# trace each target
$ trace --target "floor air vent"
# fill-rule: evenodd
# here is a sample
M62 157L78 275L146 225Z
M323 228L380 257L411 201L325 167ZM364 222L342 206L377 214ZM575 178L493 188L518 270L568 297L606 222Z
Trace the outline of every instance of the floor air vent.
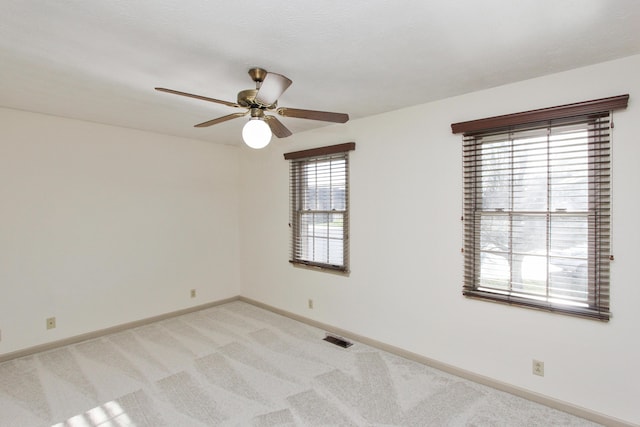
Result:
M348 348L354 344L341 338L330 334L326 334L326 336L323 340L339 346L344 348Z

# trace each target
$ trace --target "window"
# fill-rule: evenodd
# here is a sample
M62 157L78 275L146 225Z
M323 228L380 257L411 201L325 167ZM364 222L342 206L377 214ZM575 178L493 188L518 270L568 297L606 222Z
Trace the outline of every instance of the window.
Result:
M355 150L355 143L349 143L284 154L286 160L290 160L290 217L291 239L290 262L295 263L347 272L349 267L348 233L349 225L349 208L348 155L350 150Z
M610 221L610 110L627 107L628 95L462 123L452 124L453 133L463 133L463 166L464 182L463 213L464 235L464 281L463 292L466 296L605 320L609 319Z

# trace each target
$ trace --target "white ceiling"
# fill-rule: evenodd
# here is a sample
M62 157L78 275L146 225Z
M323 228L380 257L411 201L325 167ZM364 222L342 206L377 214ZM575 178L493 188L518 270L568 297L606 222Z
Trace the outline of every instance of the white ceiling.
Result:
M239 111L230 107L153 91L156 85L235 102L238 91L255 87L246 70L255 65L287 76L294 82L278 103L282 106L348 113L354 119L495 86L640 53L640 0L416 0L394 1L334 0L297 2L289 0L248 1L174 0L0 0L0 106L92 121L227 144L240 144L244 118L197 130L194 124ZM281 119L294 133L327 125L323 122L289 118Z

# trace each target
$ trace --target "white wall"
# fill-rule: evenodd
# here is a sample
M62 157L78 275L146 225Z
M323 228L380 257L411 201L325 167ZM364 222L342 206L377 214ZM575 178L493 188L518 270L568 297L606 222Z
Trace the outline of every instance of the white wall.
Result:
M640 144L636 135L640 132L640 56L633 57L435 102L298 135L272 143L264 152L245 152L242 161L241 239L243 295L270 305L360 334L491 378L633 423L640 423L640 407L636 404L640 391L640 287L637 280L640 234L637 225ZM612 289L612 320L605 323L467 299L461 295L462 278L461 233L461 136L451 134L450 123L616 95L630 93L629 109L614 114L614 189ZM288 263L288 165L281 155L285 152L355 140L357 148L351 155L351 276L347 277L294 267ZM530 369L533 357L545 362L545 378L533 376ZM314 310L307 309L307 298L314 298Z
M238 295L240 290L238 259L238 153L238 148L67 119L0 108L0 326L1 332L0 355L33 346ZM57 329L46 331L45 317L57 317ZM189 289L197 289L197 298L190 299Z

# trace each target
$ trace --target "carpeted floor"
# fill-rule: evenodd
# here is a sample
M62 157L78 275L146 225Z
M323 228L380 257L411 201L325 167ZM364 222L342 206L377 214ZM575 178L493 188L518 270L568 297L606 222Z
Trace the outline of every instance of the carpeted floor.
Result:
M453 426L594 426L591 422L442 372L359 343L345 349L324 341L323 331L242 302L227 304L0 364L0 426L213 426L346 425Z

